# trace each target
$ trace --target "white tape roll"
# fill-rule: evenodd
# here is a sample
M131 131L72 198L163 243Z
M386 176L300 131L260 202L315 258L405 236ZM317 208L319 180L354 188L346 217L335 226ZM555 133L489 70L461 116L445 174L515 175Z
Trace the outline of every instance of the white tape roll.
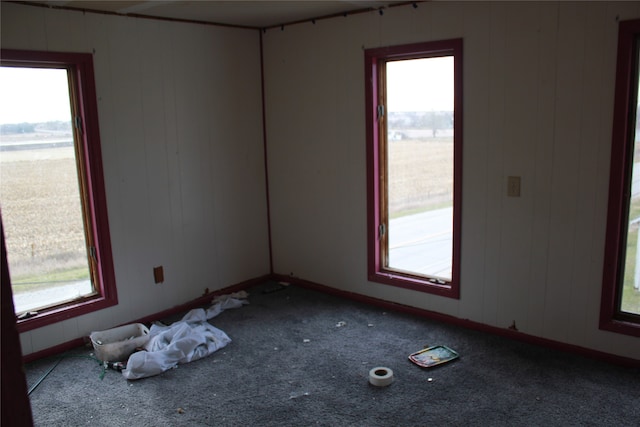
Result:
M393 372L391 369L384 367L376 367L371 369L369 373L369 383L375 386L382 387L390 385L393 381Z

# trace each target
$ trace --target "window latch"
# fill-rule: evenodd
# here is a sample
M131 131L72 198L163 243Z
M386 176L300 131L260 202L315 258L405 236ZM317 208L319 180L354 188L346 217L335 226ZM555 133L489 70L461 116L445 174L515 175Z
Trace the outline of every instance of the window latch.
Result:
M378 230L379 234L379 238L381 238L385 235L386 231L386 228L384 223L380 223L382 224L379 224L379 228Z
M81 135L82 135L83 131L82 124L82 120L80 116L75 116L75 126L78 130Z
M90 246L89 249L89 253L90 257L96 261L97 263L97 254L96 247L94 246Z
M384 118L384 105L378 105L377 108L377 117L379 121L383 116Z

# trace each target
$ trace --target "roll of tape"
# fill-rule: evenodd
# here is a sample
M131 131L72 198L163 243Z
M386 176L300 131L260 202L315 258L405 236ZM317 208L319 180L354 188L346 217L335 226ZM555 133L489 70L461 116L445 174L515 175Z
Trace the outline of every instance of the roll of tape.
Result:
M369 373L369 383L375 386L382 387L390 385L393 381L393 372L391 369L384 367L376 367L371 369Z

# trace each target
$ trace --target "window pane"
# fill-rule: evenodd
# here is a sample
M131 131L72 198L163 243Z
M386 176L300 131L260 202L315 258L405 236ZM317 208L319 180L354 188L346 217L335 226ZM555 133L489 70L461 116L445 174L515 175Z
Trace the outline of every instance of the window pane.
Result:
M88 295L94 292L90 279L73 135L67 73L66 69L40 69L16 67L0 67L1 122L0 153L0 202L5 233L9 266L16 313L33 311Z
M387 102L387 170L388 268L448 281L452 281L453 245L453 192L454 170L453 114L454 96L454 56L394 61L387 62L386 74Z
M639 126L637 108L636 113L634 130L634 138L632 158L632 173L631 190L629 208L629 222L627 234L627 243L623 287L622 285L620 311L635 314L640 314L640 234L638 231L640 224L640 158L639 154L640 144L638 144ZM640 87L638 84L638 73L636 73L636 90ZM636 105L640 98L636 92Z

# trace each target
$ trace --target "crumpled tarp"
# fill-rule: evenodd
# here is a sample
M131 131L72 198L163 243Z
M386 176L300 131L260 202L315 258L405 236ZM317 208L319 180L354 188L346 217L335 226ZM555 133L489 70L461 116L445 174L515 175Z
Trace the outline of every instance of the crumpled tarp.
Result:
M214 299L213 304L209 309L205 310L201 308L189 311L182 319L168 326L153 324L150 329L150 338L145 347L145 351L138 351L129 357L126 368L122 370L123 376L129 380L141 379L159 374L180 364L188 363L204 357L226 346L231 340L223 331L211 325L208 320L216 316L227 309L240 307L244 304L248 304L246 291L222 296Z

